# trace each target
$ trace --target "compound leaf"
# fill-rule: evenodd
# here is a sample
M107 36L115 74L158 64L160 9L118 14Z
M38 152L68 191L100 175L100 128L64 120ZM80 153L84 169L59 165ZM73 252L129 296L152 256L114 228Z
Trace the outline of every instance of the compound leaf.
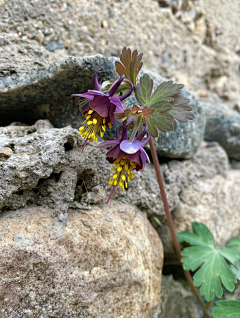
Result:
M226 246L231 249L233 250L239 254L240 254L240 238L235 238L231 240L227 243L227 245Z
M216 304L219 307L214 307L212 311L211 312L212 317L215 318L240 318L240 302L238 301L232 300L228 300L226 301L217 301Z
M234 283L238 282L237 281L226 260L233 264L240 259L240 255L236 254L231 248L223 247L219 249L215 249L215 242L212 234L204 224L195 222L193 224L193 229L195 233L186 232L178 233L177 235L179 242L186 242L194 246L186 247L182 252L182 261L184 269L193 271L197 270L193 277L194 286L200 287L200 292L201 296L204 296L207 301L211 301L216 296L221 299L223 292L221 281L226 290L233 291L235 287Z
M158 132L157 128L164 133L168 130L175 130L177 127L176 120L185 123L189 120L195 119L192 112L192 108L188 105L189 100L181 95L180 92L184 85L180 84L174 84L173 81L162 82L152 94L153 85L153 81L148 74L144 74L140 79L140 80L136 87L136 97L138 101L141 106L146 106L150 108L155 110L151 118L149 118L146 122L148 126L149 133L154 137L158 137Z

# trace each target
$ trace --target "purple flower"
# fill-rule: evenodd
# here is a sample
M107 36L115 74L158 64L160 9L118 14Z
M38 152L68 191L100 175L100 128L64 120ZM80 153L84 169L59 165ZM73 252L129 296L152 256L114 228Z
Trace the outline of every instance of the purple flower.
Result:
M114 170L113 175L109 180L109 184L114 186L107 203L109 202L115 189L119 186L124 190L124 185L127 189L127 182L134 178L132 171L134 170L139 171L143 171L147 162L151 162L150 161L147 154L143 148L149 142L150 136L147 130L147 126L144 124L144 129L142 133L138 136L136 136L133 142L129 142L127 133L128 127L132 122L126 124L121 135L120 132L121 126L117 130L117 140L113 140L104 142L97 146L99 148L107 148L112 147L110 151L106 155L107 159L110 163L116 165L110 171ZM147 138L142 142L145 134Z
M79 129L80 133L78 134L85 138L85 141L89 140L92 142L97 140L96 134L100 131L100 136L103 137L106 127L112 128L115 118L114 113L116 109L121 112L125 111L124 110L121 101L128 97L132 93L133 89L133 84L127 93L123 95L120 94L118 97L114 96L124 78L124 75L121 76L119 80L114 82L110 88L108 93L104 94L101 89L101 83L98 82L97 76L100 69L95 71L93 80L94 86L94 90L88 90L88 92L83 94L74 94L71 96L78 96L86 98L90 102L88 106L83 110L84 116L87 118Z

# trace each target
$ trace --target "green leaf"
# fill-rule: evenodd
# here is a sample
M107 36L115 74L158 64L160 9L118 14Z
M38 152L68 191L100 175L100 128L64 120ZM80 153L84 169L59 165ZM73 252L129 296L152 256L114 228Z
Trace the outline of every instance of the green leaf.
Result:
M180 95L182 94L178 94L174 99L173 105L172 109L169 110L169 113L177 120L184 123L187 123L188 120L193 120L195 117L192 112L192 108L188 105L189 101L188 99L182 96Z
M168 130L172 130L176 129L176 123L172 115L171 115L166 112L160 113L155 111L152 116L151 118L147 118L145 119L147 124L149 133L154 137L158 137L158 133L157 128L162 132L164 133Z
M148 126L149 133L154 137L158 137L158 132L157 127L161 132L166 133L167 130L171 131L177 128L176 120L185 123L189 120L195 119L192 113L192 108L188 104L189 100L181 95L180 92L184 85L180 84L174 84L173 81L169 81L161 83L154 92L152 95L153 81L148 74L144 74L140 79L140 80L136 87L136 97L138 101L141 106L147 106L155 110L151 118L147 119L146 122Z
M186 242L194 246L186 247L182 252L182 261L184 269L193 271L197 270L193 277L194 286L200 287L200 292L201 296L204 296L207 301L211 301L216 296L221 299L223 292L221 281L226 290L233 291L235 287L234 283L238 282L237 281L226 261L227 260L233 264L240 259L240 255L236 254L231 248L223 247L219 249L215 249L215 242L212 234L204 224L195 222L193 224L193 229L195 233L186 232L178 233L177 235L179 242Z
M237 263L233 263L235 264L230 266L230 267L233 273L237 279L238 280L240 281L240 262L235 262Z
M148 103L150 99L153 87L153 80L151 79L150 78L148 74L144 74L140 79L140 82L137 84L136 89L136 98L140 104L141 105L148 105Z
M174 101L174 96L178 95L180 93L180 89L181 89L185 86L181 84L173 84L173 81L166 81L168 82L164 82L159 85L151 97L151 99L149 105L150 106L151 106L156 103L161 101L162 102L169 102Z
M160 227L162 224L158 217L156 216L152 216L152 218Z
M214 307L211 313L212 317L215 318L240 318L240 302L238 301L232 300L229 300L225 301L217 301L216 304L219 307Z
M226 246L231 249L233 250L239 254L240 254L240 238L235 238L231 240L227 243L227 245Z

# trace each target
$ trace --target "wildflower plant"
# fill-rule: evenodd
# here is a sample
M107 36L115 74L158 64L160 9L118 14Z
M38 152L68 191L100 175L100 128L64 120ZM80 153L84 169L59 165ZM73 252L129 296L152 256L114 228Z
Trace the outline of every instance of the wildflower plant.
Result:
M99 68L95 72L93 78L93 90L89 90L85 93L72 95L84 98L81 103L84 107L83 112L86 119L79 128L79 134L84 138L83 150L89 142L97 142L99 136L103 138L106 128L111 129L115 124L115 120L122 124L116 129L116 139L97 143L96 147L107 149L106 159L112 166L109 184L113 187L106 203L110 202L114 195L115 190L119 188L123 191L129 187L130 180L134 178L135 171L143 173L146 163L150 162L148 155L144 147L149 144L167 220L177 254L183 265L184 273L197 299L203 310L204 317L211 317L196 287L201 286L200 291L201 295L205 297L207 301L211 301L215 294L219 298L222 294L222 288L219 279L228 290L233 291L237 278L233 275L240 272L239 266L240 254L239 249L235 254L234 250L239 248L240 242L231 242L232 245L219 250L215 249L213 236L205 226L197 223L193 224L196 234L186 232L176 235L165 191L156 150L153 138L158 137L159 132L164 133L177 129L177 121L184 123L194 119L194 115L188 99L181 95L181 91L184 85L167 80L154 89L154 82L147 73L139 77L139 73L143 65L142 58L143 54L138 54L137 50L132 51L124 47L120 56L120 61L115 62L117 78L99 82L98 78ZM219 307L215 309L213 317L221 318L223 312L236 313L220 302ZM124 109L122 102L129 97L134 92L138 105L134 104L130 109ZM185 241L193 245L182 251L179 242ZM193 281L189 270L194 271L203 264L195 275ZM227 262L232 263L232 269L228 266ZM234 304L234 308L239 308L239 304ZM212 270L214 267L218 271Z
M88 104L82 112L86 118L79 130L81 135L84 139L84 147L90 142L97 142L98 136L103 137L106 128L112 128L116 120L123 124L117 131L117 135L115 140L107 141L96 146L100 148L110 148L106 156L107 160L114 165L113 169L113 174L110 178L109 183L113 188L107 203L110 201L116 188L126 189L130 180L134 178L134 171L144 171L146 162L150 162L147 154L144 148L148 143L151 137L157 137L159 130L164 133L168 130L175 130L177 127L176 120L186 123L189 120L195 119L191 108L188 104L190 101L181 95L181 90L184 85L178 84L168 81L161 84L153 92L153 81L148 74L144 74L138 81L137 77L143 65L142 58L142 54L138 54L137 50L132 51L124 47L120 56L120 61L116 61L116 68L119 78L99 83L97 76L98 76L99 69L94 72L93 81L94 90L89 90L83 94L74 94L73 96L84 97L83 105ZM122 102L134 92L139 105L133 105L131 109L123 109Z

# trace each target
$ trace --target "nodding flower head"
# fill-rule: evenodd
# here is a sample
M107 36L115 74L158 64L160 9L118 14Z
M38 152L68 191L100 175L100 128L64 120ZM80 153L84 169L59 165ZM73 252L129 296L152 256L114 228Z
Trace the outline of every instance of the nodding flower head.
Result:
M83 113L86 118L82 125L79 129L80 133L85 140L85 145L89 141L97 141L96 133L100 132L100 136L103 137L106 127L111 128L114 123L115 118L114 113L117 108L120 113L124 111L121 101L130 96L133 90L133 85L125 95L114 96L124 78L124 75L121 76L119 80L114 82L106 94L103 93L101 89L101 83L98 82L97 76L100 69L95 71L93 79L94 89L87 92L83 94L74 94L71 96L78 96L86 98L90 102L88 106L83 110Z
M113 174L109 181L109 184L114 186L107 202L108 203L112 197L115 189L120 186L123 190L128 187L128 182L134 178L133 170L140 171L142 172L145 168L146 162L150 162L148 156L143 147L149 142L150 136L147 130L147 126L144 124L144 129L142 133L138 136L136 136L133 142L129 142L127 132L128 126L133 123L130 122L124 126L122 136L120 132L121 126L117 130L117 140L108 141L104 142L97 146L99 148L107 148L112 147L110 151L106 155L107 160L115 166L111 170ZM142 141L145 135L146 139Z

